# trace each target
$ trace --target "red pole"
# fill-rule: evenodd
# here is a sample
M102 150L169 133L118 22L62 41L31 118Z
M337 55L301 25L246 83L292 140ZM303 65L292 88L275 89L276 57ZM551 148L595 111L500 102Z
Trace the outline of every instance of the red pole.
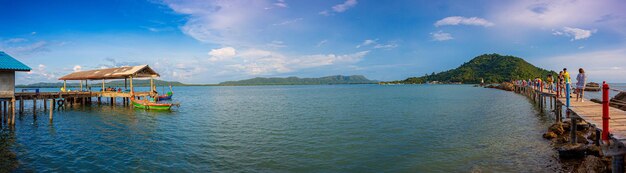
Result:
M557 91L556 96L557 98L560 97L560 83L557 83L556 85L556 89Z
M606 141L607 140L609 140L608 133L609 135L609 118L610 120L609 113L609 85L604 82L603 83L603 88L602 99L603 97L602 106L602 126L603 130L602 135L602 139Z

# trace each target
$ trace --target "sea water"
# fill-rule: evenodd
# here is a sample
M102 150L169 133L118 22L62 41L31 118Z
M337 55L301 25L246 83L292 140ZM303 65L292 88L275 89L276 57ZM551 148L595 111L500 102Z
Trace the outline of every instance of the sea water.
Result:
M17 156L19 163L18 171L97 172L264 172L462 172L475 171L498 172L540 172L553 171L560 167L555 158L556 154L548 141L540 137L552 121L549 115L540 114L527 98L512 92L461 85L312 85L308 86L230 86L208 87L175 87L173 101L181 104L171 111L148 111L104 104L83 107L79 106L63 111L55 111L53 122L48 121L48 114L40 107L36 116L29 112L19 116L14 130L10 131L3 127L2 133L10 138L7 145Z

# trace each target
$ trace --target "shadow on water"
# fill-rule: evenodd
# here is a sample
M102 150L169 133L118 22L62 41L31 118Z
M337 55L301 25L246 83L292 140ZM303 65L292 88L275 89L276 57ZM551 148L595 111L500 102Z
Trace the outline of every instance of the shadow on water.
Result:
M14 131L6 127L6 124L2 124L5 125L5 126L0 127L0 172L10 172L16 169L19 165L16 154L12 151L9 149L14 145L15 141L15 136Z

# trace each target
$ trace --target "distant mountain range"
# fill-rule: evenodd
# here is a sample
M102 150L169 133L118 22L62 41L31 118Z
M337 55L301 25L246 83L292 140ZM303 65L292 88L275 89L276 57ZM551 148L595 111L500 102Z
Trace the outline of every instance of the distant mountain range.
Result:
M338 75L333 76L329 76L317 78L300 78L296 77L278 78L265 78L259 77L250 79L235 81L229 81L220 83L219 85L315 85L338 84L370 84L377 83L377 81L367 79L365 76L359 75L346 76Z
M338 84L370 84L377 83L377 81L367 79L367 78L361 75L345 76L338 75L334 76L330 76L317 78L300 78L296 77L278 78L263 78L259 77L245 80L223 82L218 84L186 84L179 82L173 81L153 80L157 86L213 86L222 85L226 86L245 85L315 85ZM63 82L59 82L47 83L42 82L25 85L16 85L17 88L60 88L63 86ZM105 87L124 87L124 80L117 80L115 81L110 81L105 83ZM133 80L133 85L137 87L145 87L150 86L150 80ZM102 85L101 81L89 81L89 85L93 87L99 87ZM67 82L67 88L75 88L79 87L80 83L73 82L71 83Z
M498 83L506 81L522 79L532 79L536 77L540 77L545 78L548 74L557 75L554 71L549 71L535 66L518 57L510 56L505 56L497 54L485 54L476 57L469 61L463 64L458 68L438 73L427 74L420 77L411 77L404 80L385 82L381 82L385 84L389 83L416 84L436 81L440 83L457 83L476 84L481 82L481 78L486 83Z
M17 88L60 88L63 86L63 82L48 83L40 82L41 83L36 83L25 85L16 85ZM181 82L170 81L154 80L154 83L158 86L168 86L170 85L175 86L185 86L188 84L179 83ZM105 82L105 86L108 87L124 87L124 81L122 80L116 80L118 81L113 81ZM133 80L133 85L137 87L143 87L150 86L150 81L148 80ZM102 82L100 81L89 81L89 85L93 87L100 87L102 86ZM67 87L70 88L75 88L79 87L80 83L77 83L73 82L71 83L67 83ZM130 85L128 82L128 86Z

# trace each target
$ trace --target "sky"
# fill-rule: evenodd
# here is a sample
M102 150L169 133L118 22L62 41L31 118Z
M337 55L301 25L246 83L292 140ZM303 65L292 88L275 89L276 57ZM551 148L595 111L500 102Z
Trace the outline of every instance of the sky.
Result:
M372 0L323 0L318 1L286 0L146 0L94 0L88 1L0 0L0 49L31 67L31 72L17 74L17 83L58 82L58 78L75 71L147 64L161 74L161 79L197 84L212 83L256 77L317 77L335 75L364 75L370 79L386 81L439 72L455 68L481 54L496 53L520 57L537 66L550 70L558 71L563 68L573 69L584 68L591 81L626 82L626 0L525 0L431 1L409 0L380 1Z

